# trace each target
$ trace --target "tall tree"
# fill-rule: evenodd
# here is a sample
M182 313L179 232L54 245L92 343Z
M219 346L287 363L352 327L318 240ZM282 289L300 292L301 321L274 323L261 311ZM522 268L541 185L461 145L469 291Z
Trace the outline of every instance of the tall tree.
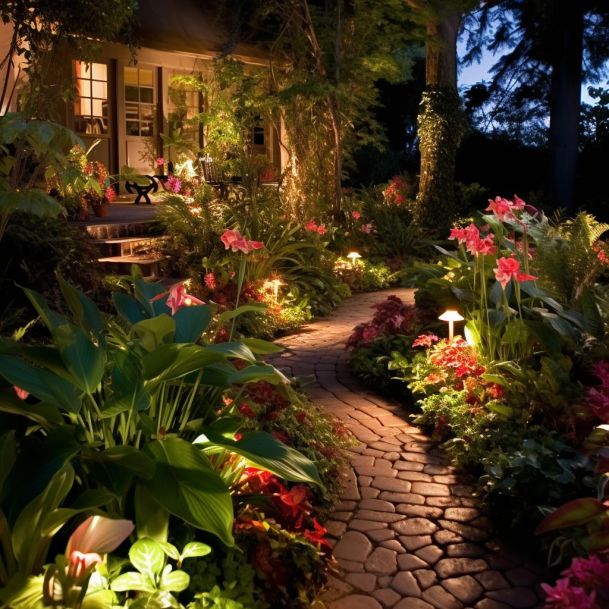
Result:
M576 200L575 188L582 82L596 82L605 72L604 67L609 55L606 42L609 31L609 2L605 0L582 0L558 3L554 0L496 0L483 3L479 10L470 15L467 23L469 52L464 60L471 61L480 57L483 48L502 55L492 68L493 78L488 88L491 102L496 106L490 112L491 119L509 116L513 108L518 109L521 117L531 118L536 132L545 129L549 148L549 189L554 206L573 210ZM549 116L549 129L545 128Z
M422 0L405 0L413 10L418 22L424 25L426 33L426 85L422 97L418 121L419 145L421 158L420 165L420 178L415 217L420 225L439 234L447 227L455 213L454 179L456 155L464 130L464 119L460 107L460 100L457 89L457 38L463 12L469 3L460 1Z
M403 0L290 0L242 0L242 4L255 13L240 11L241 37L267 42L270 51L272 79L271 96L277 101L276 108L287 136L286 151L289 157L285 188L291 193L296 212L315 213L329 207L336 218L342 215L342 185L350 167L353 151L363 144L382 145L382 133L372 111L380 98L376 82L382 79L395 82L408 80L413 62L412 53L413 37L417 35L410 20L411 14ZM227 0L226 4L234 12L234 0Z

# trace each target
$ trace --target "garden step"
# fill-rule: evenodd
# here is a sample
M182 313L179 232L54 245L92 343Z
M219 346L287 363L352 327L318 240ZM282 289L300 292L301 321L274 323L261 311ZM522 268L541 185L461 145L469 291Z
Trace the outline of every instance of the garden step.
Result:
M103 257L98 259L98 262L105 265L110 272L129 273L131 265L136 264L142 269L142 274L147 277L153 276L157 277L161 276L161 268L162 264L167 258L161 255L141 254L143 255L126 255Z
M80 224L90 236L97 240L117 239L131 237L143 237L147 235L154 236L159 235L159 228L157 223L153 221L120 222L96 224Z
M136 254L140 254L145 250L149 250L153 247L159 245L168 238L166 235L158 235L153 236L144 236L124 237L104 239L95 239L94 243L100 248L101 252L104 256L131 256Z

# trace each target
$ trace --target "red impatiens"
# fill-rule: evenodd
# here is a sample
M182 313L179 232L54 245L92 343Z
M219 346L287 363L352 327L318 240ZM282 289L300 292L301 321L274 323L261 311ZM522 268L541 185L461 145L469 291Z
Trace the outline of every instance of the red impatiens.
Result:
M420 347L430 347L439 341L439 337L437 335L429 333L431 334L424 334L419 336L413 341L412 346L413 348Z
M247 254L254 250L256 250L264 248L264 243L247 239L237 230L226 229L220 238L225 247L226 251L230 249L234 252L240 251Z
M495 277L504 290L512 278L519 282L536 280L538 278L526 273L520 272L520 263L515 257L502 257L497 260L497 266L494 270Z
M315 220L311 220L304 226L305 230L319 234L320 236L326 234L327 230L326 226L322 224L318 225Z

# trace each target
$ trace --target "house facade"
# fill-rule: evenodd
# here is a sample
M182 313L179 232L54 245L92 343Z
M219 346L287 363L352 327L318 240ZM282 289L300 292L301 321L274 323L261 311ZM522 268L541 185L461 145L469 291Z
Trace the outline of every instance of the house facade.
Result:
M89 157L104 163L113 174L126 165L146 174L154 172L154 161L158 156L175 161L175 153L164 143L177 132L181 141L187 140L193 154L205 154L204 128L194 119L204 108L207 102L198 88L179 82L179 76L194 76L204 79L211 74L213 60L229 51L231 57L256 68L268 66L268 59L256 46L230 43L230 34L220 19L205 10L197 0L173 0L170 5L153 0L140 0L137 31L139 45L134 55L125 44L105 44L93 63L87 63L76 57L66 57L75 85L75 98L66 104L65 124L76 132L89 145L99 140ZM266 122L260 121L252 126L250 144L254 153L266 156L269 166L281 171L282 164L280 140L276 127Z

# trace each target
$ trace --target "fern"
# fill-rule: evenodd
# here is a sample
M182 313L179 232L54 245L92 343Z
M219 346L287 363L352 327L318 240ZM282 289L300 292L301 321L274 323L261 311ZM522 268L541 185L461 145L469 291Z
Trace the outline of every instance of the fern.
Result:
M581 212L572 220L553 228L549 227L546 234L541 238L536 240L536 253L534 263L534 269L542 285L553 292L559 300L572 306L580 301L584 292L594 284L602 269L595 246L603 234L609 230L609 225L596 221L592 215Z

